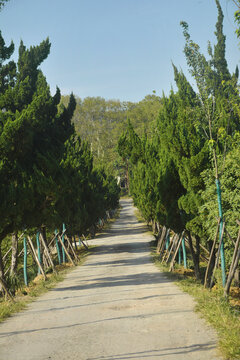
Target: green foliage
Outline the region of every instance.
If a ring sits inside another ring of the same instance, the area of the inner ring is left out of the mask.
[[[0,3],[0,11],[1,11],[6,2],[10,0],[1,0]]]
[[[38,45],[27,49],[21,40],[19,51],[19,57],[17,65],[13,62],[5,63],[13,53],[14,47],[12,42],[8,48],[0,34],[0,102],[1,116],[0,139],[0,195],[1,199],[0,210],[2,215],[0,221],[0,243],[10,232],[17,232],[23,229],[39,229],[43,224],[53,230],[64,222],[68,225],[69,231],[81,233],[91,226],[100,216],[104,216],[106,211],[118,205],[119,191],[115,179],[106,175],[104,170],[99,171],[93,168],[92,155],[87,143],[76,136],[74,126],[71,121],[76,107],[75,97],[71,94],[68,98],[66,104],[60,103],[61,97],[60,90],[56,89],[56,94],[52,96],[46,80],[39,66],[47,57],[50,51],[50,43],[48,38]]]
[[[226,224],[227,230],[233,239],[236,239],[239,231],[239,225],[237,225],[236,220],[239,220],[240,206],[240,163],[239,165],[240,148],[239,144],[228,153],[226,157],[224,169],[221,179],[222,202],[224,217]],[[216,231],[216,219],[218,216],[218,212],[216,206],[216,186],[214,177],[210,169],[206,169],[201,175],[205,185],[204,191],[202,191],[201,196],[203,200],[203,204],[200,209],[200,220],[203,225],[203,229],[208,238],[213,239]],[[233,247],[233,243],[226,235],[224,238],[226,257],[227,263],[231,262]]]
[[[196,238],[201,238],[202,243],[207,246],[209,241],[215,237],[218,213],[217,193],[214,178],[221,178],[222,187],[223,210],[231,236],[236,239],[237,231],[236,219],[239,213],[239,167],[237,161],[239,154],[239,133],[240,127],[239,114],[238,70],[232,76],[229,71],[225,55],[225,45],[226,39],[223,33],[223,13],[218,0],[216,0],[218,15],[215,34],[217,42],[213,49],[209,43],[208,51],[210,59],[206,58],[201,52],[199,46],[191,39],[187,22],[182,22],[183,33],[186,41],[184,51],[190,72],[197,85],[197,91],[194,90],[183,73],[173,64],[177,92],[171,91],[169,97],[163,96],[154,128],[154,133],[137,135],[138,131],[129,123],[127,130],[123,132],[118,141],[118,151],[123,160],[128,163],[130,178],[130,188],[134,201],[147,221],[153,220],[172,229],[177,232],[187,229]],[[233,250],[233,242],[226,240],[227,265],[229,265]]]
[[[76,131],[81,137],[89,143],[93,155],[93,159],[95,166],[104,166],[108,174],[116,176],[123,175],[124,171],[124,165],[117,153],[117,146],[119,135],[127,129],[127,119],[130,118],[133,125],[141,136],[144,132],[151,133],[151,126],[158,113],[161,103],[160,98],[154,94],[146,96],[142,101],[137,103],[127,102],[121,102],[118,100],[106,100],[100,97],[88,97],[84,99],[76,98],[77,104],[73,117],[73,121],[75,125]],[[68,100],[68,96],[62,96],[62,103],[66,104]]]

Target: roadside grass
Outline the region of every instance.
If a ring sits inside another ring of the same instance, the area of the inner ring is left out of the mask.
[[[188,293],[195,299],[196,305],[196,311],[217,331],[219,342],[219,350],[225,359],[231,360],[236,359],[240,359],[240,306],[233,306],[224,296],[222,287],[217,285],[210,291],[204,288],[202,284],[195,279],[193,271],[189,270],[184,270],[182,266],[176,265],[176,268],[174,272],[168,272],[168,267],[160,262],[158,255],[154,252],[155,248],[151,247],[153,260],[155,264],[166,276],[174,281],[183,291]]]

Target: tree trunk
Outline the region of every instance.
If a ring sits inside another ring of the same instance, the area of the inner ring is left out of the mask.
[[[16,232],[12,234],[12,255],[11,264],[10,275],[12,276],[16,276],[17,271],[17,267],[18,251],[18,236],[17,232]]]
[[[200,259],[200,237],[198,236],[196,236],[196,259],[197,269],[198,267],[199,279],[200,277],[200,269],[199,265]]]
[[[211,279],[214,268],[215,263],[216,259],[216,253],[215,244],[213,241],[209,241],[208,243],[209,247],[210,255],[209,261],[207,269],[205,276],[204,287],[209,288],[210,286]],[[214,245],[214,249],[213,247]]]
[[[130,195],[130,189],[129,174],[129,163],[127,159],[126,161],[126,184],[128,195]]]
[[[4,276],[4,266],[2,258],[1,243],[0,244],[0,278],[3,280],[1,281],[5,281]],[[4,291],[3,288],[2,284],[0,282],[0,291]]]
[[[239,269],[236,269],[234,276],[234,284],[236,287],[240,287],[240,282]]]
[[[40,233],[41,232],[43,239],[46,245],[48,245],[46,233],[46,227],[47,226],[43,225],[41,227]]]
[[[15,295],[16,287],[16,281],[17,269],[18,251],[18,236],[17,232],[16,232],[12,234],[12,255],[11,262],[10,275],[12,279],[12,294]]]
[[[200,246],[200,238],[196,239],[196,253],[195,253],[192,241],[192,238],[190,232],[188,231],[187,233],[189,244],[190,249],[194,265],[194,269],[195,275],[197,280],[200,280],[200,273],[199,264]]]

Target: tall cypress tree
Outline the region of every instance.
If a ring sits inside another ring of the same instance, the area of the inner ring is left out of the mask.
[[[7,89],[0,95],[0,102],[5,111],[2,118],[3,127],[0,136],[1,164],[0,171],[2,184],[1,189],[1,196],[3,200],[0,206],[4,209],[4,217],[0,219],[1,225],[0,240],[9,232],[17,230],[25,226],[38,226],[51,220],[51,208],[53,204],[54,183],[58,172],[58,164],[64,149],[64,143],[73,131],[71,120],[75,106],[74,96],[70,97],[69,105],[58,110],[58,104],[60,100],[60,93],[58,89],[56,95],[52,97],[45,78],[38,67],[48,55],[50,50],[50,44],[48,38],[38,46],[27,49],[21,41],[19,51],[19,60],[15,84],[9,84]]]

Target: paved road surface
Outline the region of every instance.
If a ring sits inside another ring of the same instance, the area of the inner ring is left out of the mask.
[[[120,217],[112,227],[110,231],[94,241],[97,246],[84,265],[71,272],[64,281],[29,306],[27,310],[11,318],[4,323],[0,325],[0,360],[100,360],[147,359],[186,360],[190,359],[199,360],[221,359],[215,354],[216,339],[213,331],[193,312],[194,304],[192,298],[182,292],[161,273],[157,269],[151,261],[148,244],[152,237],[146,233],[142,224],[137,223],[131,201],[126,199],[121,201],[123,207]]]

